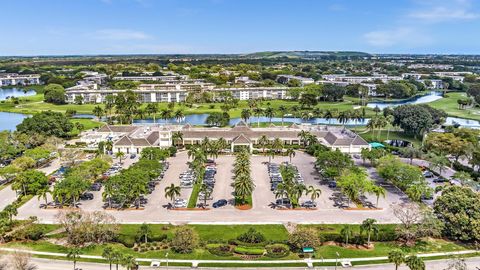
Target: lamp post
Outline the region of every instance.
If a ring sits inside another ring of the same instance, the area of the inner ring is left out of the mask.
[[[169,253],[167,252],[165,256],[166,260],[166,269],[168,270],[168,257]]]
[[[336,257],[335,266],[335,270],[337,270],[338,260],[338,259],[340,255],[337,251],[336,253]]]

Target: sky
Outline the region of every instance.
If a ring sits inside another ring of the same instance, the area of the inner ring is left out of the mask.
[[[336,51],[361,51],[370,53],[469,54],[480,54],[480,0],[475,0],[0,0],[0,56],[23,55],[75,55],[98,54],[248,53],[264,51],[303,50]]]

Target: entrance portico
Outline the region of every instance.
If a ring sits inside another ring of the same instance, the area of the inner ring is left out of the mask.
[[[252,141],[248,138],[242,133],[243,134],[241,134],[232,140],[231,145],[231,152],[234,152],[234,147],[237,146],[248,146],[249,148],[249,152],[252,153],[253,149],[253,145]]]

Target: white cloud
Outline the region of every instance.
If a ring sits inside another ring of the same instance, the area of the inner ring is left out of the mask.
[[[436,23],[448,21],[463,20],[470,20],[478,18],[478,14],[471,11],[471,1],[467,0],[455,0],[444,2],[434,1],[422,2],[423,4],[415,10],[411,11],[408,15],[409,18],[415,19],[426,22],[432,23]]]
[[[400,27],[398,28],[384,30],[372,31],[364,34],[364,38],[366,42],[373,46],[378,47],[388,47],[400,44],[404,45],[413,46],[418,46],[427,44],[430,42],[430,38],[423,34],[412,28],[404,27]]]
[[[153,38],[149,35],[141,31],[137,31],[125,29],[104,29],[96,31],[91,35],[91,36],[96,39],[113,40],[143,40],[149,39]]]

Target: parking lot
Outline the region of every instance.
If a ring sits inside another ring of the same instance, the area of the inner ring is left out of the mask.
[[[276,198],[271,189],[271,185],[267,167],[268,157],[259,155],[251,155],[252,173],[252,178],[256,186],[253,195],[253,208],[249,210],[239,210],[233,207],[232,167],[235,159],[234,155],[223,155],[215,159],[215,167],[217,171],[215,175],[215,184],[211,196],[213,200],[207,200],[209,210],[201,211],[178,211],[169,209],[170,199],[165,197],[165,188],[173,184],[177,186],[181,184],[180,175],[188,170],[188,154],[184,151],[168,159],[170,166],[152,194],[147,195],[148,202],[143,210],[125,210],[117,211],[107,210],[113,215],[121,222],[132,223],[153,222],[162,223],[184,223],[188,222],[201,223],[279,223],[286,222],[309,223],[360,223],[366,218],[374,218],[383,223],[397,222],[391,210],[390,204],[404,200],[404,194],[393,188],[387,188],[388,193],[386,199],[380,198],[379,204],[380,210],[345,210],[343,206],[338,204],[338,198],[339,190],[330,187],[321,181],[314,167],[314,158],[302,152],[296,152],[296,156],[292,159],[292,163],[297,169],[307,187],[311,185],[320,189],[322,193],[316,201],[317,207],[313,210],[279,210],[275,205]],[[19,218],[27,218],[31,215],[37,215],[44,222],[53,222],[55,214],[58,210],[52,209],[45,210],[39,208],[40,203],[37,199],[28,201],[19,211]],[[80,208],[90,211],[97,210],[102,210],[101,191],[94,191],[94,200],[82,201]],[[193,188],[182,188],[179,198],[188,201]],[[213,203],[222,199],[228,200],[229,204],[215,209],[211,207]],[[278,164],[289,161],[289,157],[276,157],[271,161]],[[370,176],[377,181],[378,177],[373,169],[368,169]],[[377,199],[373,196],[367,196],[368,201],[375,203]],[[300,202],[310,200],[309,196],[302,195]],[[199,198],[198,203],[202,202]]]

